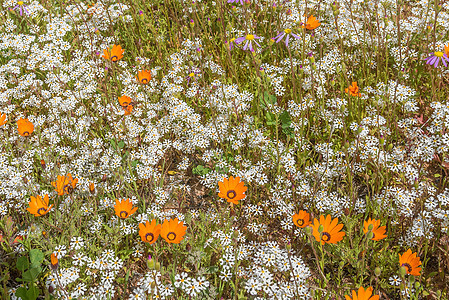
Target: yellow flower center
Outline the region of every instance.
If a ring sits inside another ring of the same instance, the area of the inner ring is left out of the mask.
[[[189,74],[190,77],[194,77],[195,75],[193,72]]]
[[[323,232],[322,235],[322,240],[325,242],[329,241],[331,238],[330,234],[326,232]]]
[[[176,238],[176,234],[174,232],[170,232],[167,234],[167,238],[171,241],[175,240]]]
[[[439,52],[434,52],[434,55],[438,57],[443,57],[444,53],[443,55],[443,52],[441,52],[437,51]]]
[[[248,34],[250,35],[246,35],[246,40],[254,40],[255,36],[254,38],[254,35]]]
[[[231,37],[230,42],[234,42],[236,38],[232,38]]]
[[[305,222],[304,221],[303,219],[298,219],[297,222],[298,227],[299,226],[303,226]]]
[[[290,29],[286,29],[283,31],[287,34],[289,34],[293,31]]]
[[[120,218],[124,219],[128,217],[128,212],[126,211],[121,211],[120,214]]]
[[[147,233],[145,236],[146,242],[147,240],[150,244],[154,239],[154,237],[153,233]]]
[[[17,4],[19,5],[23,5],[25,3],[22,1],[18,1]]]
[[[236,193],[234,190],[230,190],[227,192],[227,196],[230,200],[231,199],[235,198],[237,194]]]

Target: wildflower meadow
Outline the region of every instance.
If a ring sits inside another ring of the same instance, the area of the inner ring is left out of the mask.
[[[222,300],[301,299],[358,300],[449,299],[449,0],[82,0],[80,0],[0,0],[0,299],[213,299]]]

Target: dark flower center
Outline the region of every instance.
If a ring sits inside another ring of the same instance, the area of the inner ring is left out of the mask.
[[[145,236],[146,241],[150,242],[150,243],[154,240],[154,236],[153,233],[147,233]],[[150,240],[149,238],[150,236]]]
[[[25,131],[24,133],[23,131],[23,136],[28,136],[31,134],[27,131]]]
[[[303,219],[298,219],[297,221],[297,225],[302,226],[303,226],[305,222],[304,221]]]
[[[236,193],[234,190],[230,190],[227,192],[227,196],[230,200],[231,199],[235,198],[237,194]]]
[[[322,235],[322,240],[326,242],[330,240],[331,239],[331,235],[329,233],[325,232],[323,232]]]
[[[175,240],[176,238],[176,233],[172,232],[170,232],[167,234],[167,238],[171,241]]]
[[[124,219],[127,218],[128,214],[128,212],[126,211],[121,211],[120,214],[120,218]]]
[[[412,272],[412,268],[410,264],[406,263],[404,263],[400,266],[403,266],[407,268],[407,272],[410,273]]]
[[[45,209],[47,208],[42,207],[38,209],[37,212],[40,216],[41,214],[41,216],[45,214],[47,210]]]
[[[69,183],[63,186],[63,191],[68,194],[72,193],[73,189],[73,186],[72,188],[71,183]]]
[[[111,57],[111,60],[114,62],[118,60],[118,56],[115,55]]]
[[[146,78],[142,78],[141,81],[143,83],[148,83],[148,79]]]

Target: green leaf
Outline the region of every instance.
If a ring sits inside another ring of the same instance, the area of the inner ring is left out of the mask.
[[[30,250],[30,255],[31,265],[32,267],[36,267],[40,265],[43,262],[44,258],[44,254],[41,250],[37,249],[34,249]]]
[[[118,143],[118,147],[121,149],[124,148],[125,144],[123,141],[121,141]]]
[[[27,256],[22,256],[17,259],[16,265],[17,269],[18,269],[23,272],[30,267],[30,264]]]
[[[19,297],[24,300],[30,300],[27,295],[27,289],[23,287],[19,287],[16,291],[15,296]]]
[[[289,111],[285,111],[280,115],[281,125],[282,123],[282,128],[286,128],[290,127],[291,123],[291,118],[288,112]]]
[[[33,284],[34,285],[30,285],[30,287],[28,291],[27,290],[27,295],[28,299],[32,300],[36,300],[39,295],[39,289]]]
[[[116,143],[114,139],[112,139],[111,138],[110,143],[112,147],[112,148],[116,149]]]
[[[38,268],[32,268],[27,271],[23,273],[23,280],[29,282],[34,282],[39,274],[41,270],[40,267]]]

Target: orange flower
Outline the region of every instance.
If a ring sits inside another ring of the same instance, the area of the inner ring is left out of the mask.
[[[132,101],[132,99],[130,97],[126,96],[122,96],[118,98],[118,99],[120,106],[125,107],[127,107]]]
[[[444,51],[447,57],[448,56],[449,58],[449,42],[447,46],[444,46]]]
[[[34,126],[26,117],[25,119],[21,118],[17,121],[17,122],[19,134],[22,136],[29,136],[34,130]]]
[[[53,252],[51,255],[51,267],[54,271],[55,270],[58,268],[59,261],[57,257]]]
[[[311,30],[315,29],[321,25],[321,24],[312,14],[308,19],[306,23],[302,25],[301,26],[306,29]]]
[[[405,267],[407,270],[407,274],[410,274],[415,276],[419,276],[421,271],[421,267],[418,267],[422,264],[419,257],[417,257],[417,253],[412,253],[411,249],[408,249],[403,255],[399,255],[399,261],[400,267]]]
[[[380,226],[380,220],[377,220],[369,218],[368,221],[364,221],[364,226],[363,230],[364,234],[367,234],[369,230],[369,225],[372,224],[373,226],[372,230],[371,230],[373,234],[372,240],[378,241],[382,239],[387,237],[385,234],[386,230],[386,226]]]
[[[347,89],[346,87],[345,92],[350,94],[352,96],[356,96],[360,97],[362,95],[359,93],[359,89],[357,85],[357,82],[352,82],[352,86],[351,84]]]
[[[165,220],[162,225],[161,233],[161,237],[165,239],[169,244],[173,243],[178,244],[182,241],[184,236],[186,232],[186,228],[187,228],[183,223],[183,221],[179,222],[177,218],[173,219],[175,220]]]
[[[51,182],[52,186],[55,187],[56,191],[57,191],[58,195],[70,194],[72,192],[76,185],[78,181],[78,179],[73,179],[70,173],[68,173],[67,176],[63,176],[59,175],[58,174],[56,182]]]
[[[48,207],[49,200],[49,196],[46,194],[43,199],[39,194],[35,197],[31,196],[31,200],[28,204],[30,205],[27,209],[30,213],[37,217],[45,215],[53,206],[53,204],[49,206]]]
[[[90,184],[89,182],[89,190],[92,195],[96,194],[95,193],[95,184],[91,182]]]
[[[352,290],[352,299],[350,296],[346,295],[345,296],[346,300],[379,300],[379,296],[378,295],[372,296],[373,287],[368,287],[366,290],[362,287],[360,287],[357,294],[355,290]]]
[[[312,227],[312,233],[316,239],[316,241],[321,242],[322,246],[323,244],[328,243],[334,244],[342,240],[345,235],[345,231],[339,231],[343,228],[343,224],[338,224],[338,218],[332,219],[329,213],[325,218],[322,214],[319,222],[315,217]],[[323,229],[321,233],[319,231],[320,226]]]
[[[123,55],[124,51],[121,47],[120,45],[113,45],[111,50],[110,48],[104,50],[103,53],[104,53],[102,57],[111,61],[114,62],[123,58]]]
[[[125,107],[124,108],[125,113],[124,114],[125,116],[131,114],[131,113],[133,109],[133,105],[129,105]]]
[[[136,77],[136,78],[139,82],[143,84],[147,84],[151,79],[151,70],[141,70],[143,71],[139,71],[137,76]]]
[[[137,207],[132,208],[132,201],[131,203],[130,199],[123,199],[119,202],[120,201],[116,199],[116,203],[114,207],[115,211],[115,214],[122,219],[126,219],[127,218],[131,215],[135,213],[137,211]]]
[[[147,243],[151,244],[155,243],[159,236],[161,231],[161,226],[160,224],[156,224],[156,220],[154,218],[150,224],[147,220],[145,224],[141,223],[139,225],[139,234],[143,242],[147,242]]]
[[[238,201],[243,199],[246,197],[245,193],[248,187],[244,186],[244,181],[240,181],[240,177],[235,177],[235,179],[232,175],[229,179],[225,178],[224,177],[223,182],[218,182],[219,190],[218,196],[221,198],[228,200],[226,201],[238,205]]]
[[[303,210],[301,210],[296,214],[295,214],[292,216],[293,222],[297,227],[302,228],[303,228],[311,224],[310,218],[310,214]]]
[[[4,123],[5,125],[7,121],[6,118],[6,114],[0,114],[0,126],[4,125]]]

